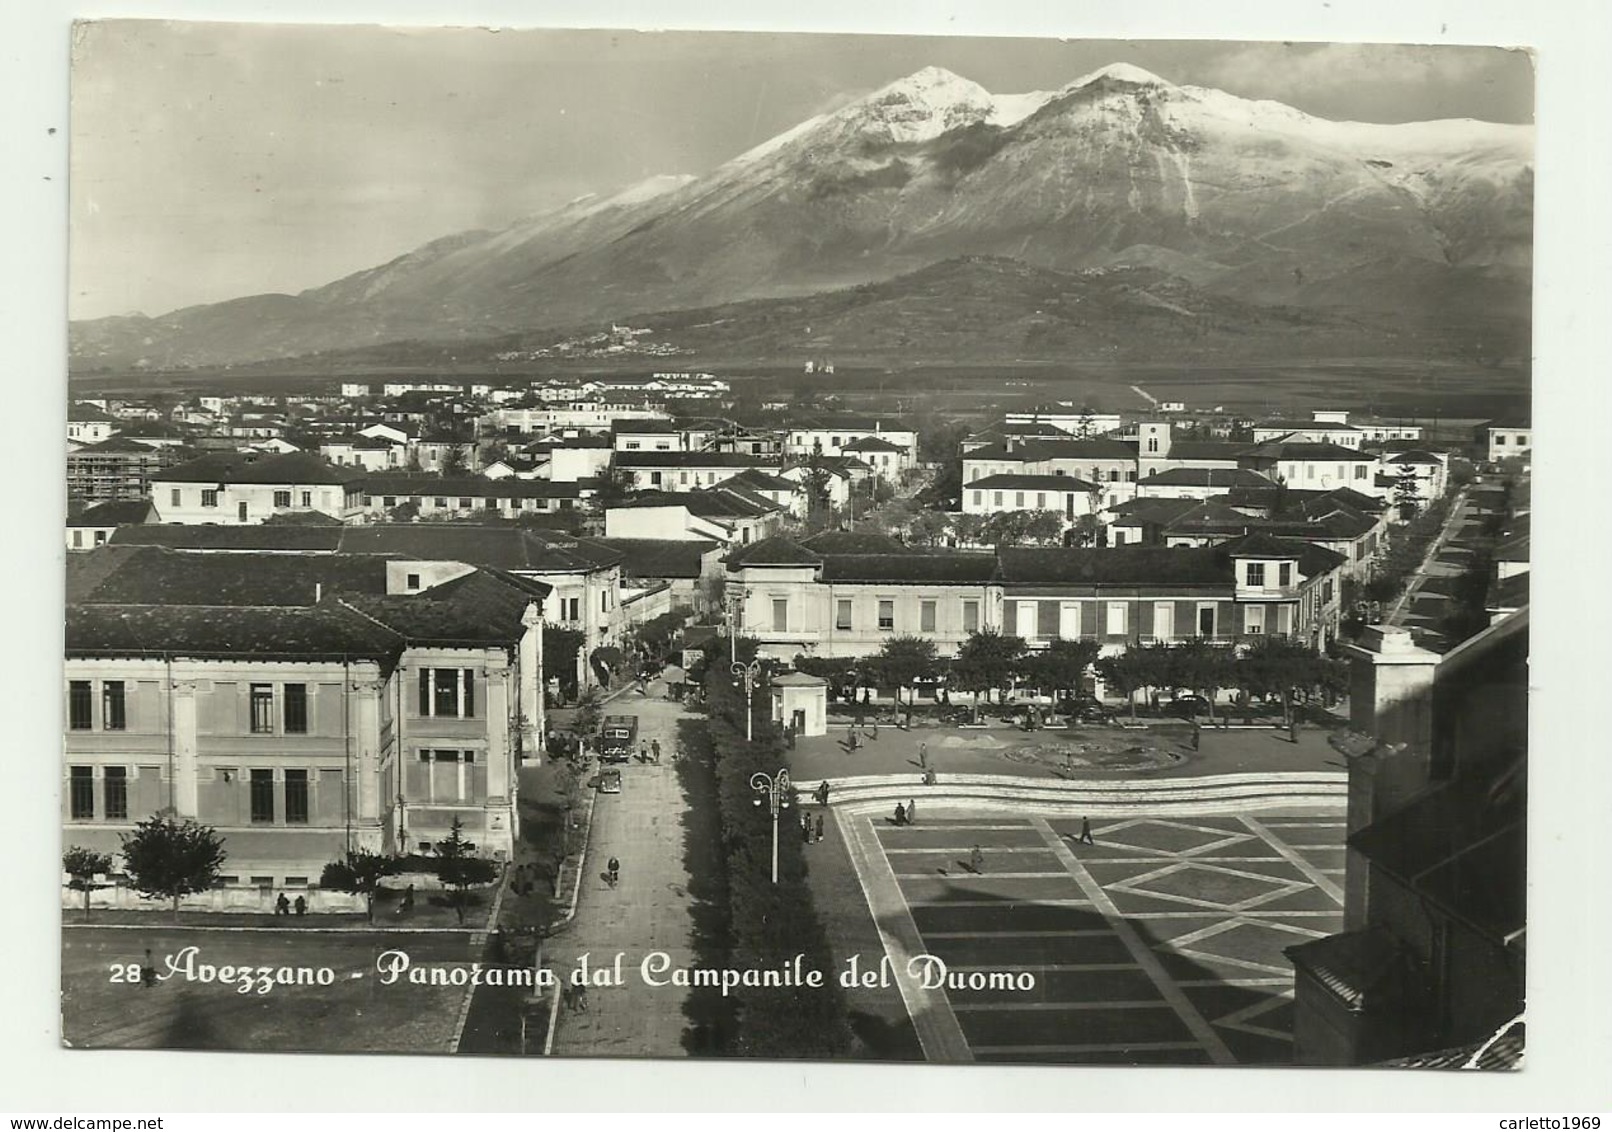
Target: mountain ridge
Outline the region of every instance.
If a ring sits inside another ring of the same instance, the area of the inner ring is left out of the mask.
[[[72,354],[77,365],[234,363],[400,340],[481,340],[542,327],[758,299],[784,299],[896,277],[961,256],[1004,256],[1064,272],[1121,265],[1138,258],[1218,295],[1246,303],[1363,311],[1382,308],[1366,279],[1386,260],[1412,262],[1423,290],[1401,298],[1430,320],[1450,314],[1450,294],[1478,295],[1498,306],[1461,315],[1469,321],[1526,315],[1532,220],[1532,128],[1453,119],[1435,123],[1334,123],[1276,103],[1241,99],[1211,88],[1178,86],[1129,64],[1114,64],[1050,92],[1001,96],[941,68],[925,68],[829,113],[816,116],[696,177],[654,178],[608,196],[585,198],[494,231],[450,234],[385,263],[294,295],[249,296],[151,318],[122,316],[71,325]],[[1496,287],[1473,291],[1473,269],[1496,275]]]

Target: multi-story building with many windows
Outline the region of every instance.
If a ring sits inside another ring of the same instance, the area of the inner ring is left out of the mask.
[[[63,842],[117,854],[120,834],[159,811],[196,819],[217,829],[225,840],[224,886],[257,889],[314,885],[324,864],[352,848],[401,854],[429,850],[457,818],[484,854],[507,857],[518,833],[516,770],[523,755],[535,756],[542,726],[541,627],[546,585],[468,566],[438,573],[429,587],[406,593],[406,564],[375,556],[187,553],[152,547],[106,548],[75,558],[68,582]]]

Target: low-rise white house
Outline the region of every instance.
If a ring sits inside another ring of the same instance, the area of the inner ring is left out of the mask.
[[[165,469],[152,477],[152,498],[161,523],[224,525],[256,525],[273,515],[316,511],[349,522],[358,520],[363,512],[360,484],[365,473],[359,468],[339,468],[307,452],[251,457],[241,453],[217,453]]]

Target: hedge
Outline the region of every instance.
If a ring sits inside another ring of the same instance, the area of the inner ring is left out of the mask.
[[[743,733],[745,702],[726,668],[711,667],[706,683],[709,724],[717,781],[731,930],[728,966],[736,970],[772,970],[791,963],[797,954],[804,955],[803,969],[822,971],[825,982],[821,987],[740,988],[732,993],[737,1002],[735,1047],[730,1054],[764,1058],[834,1058],[848,1055],[852,1042],[845,996],[838,983],[832,950],[806,881],[807,867],[795,800],[778,818],[779,880],[771,883],[772,821],[769,808],[749,783],[756,772],[774,775],[789,762],[778,728],[765,718],[765,690],[757,688],[755,742],[747,743]]]

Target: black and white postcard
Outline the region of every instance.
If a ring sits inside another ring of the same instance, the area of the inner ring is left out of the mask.
[[[60,698],[61,1041],[73,1049],[1141,1066],[1350,1066],[1514,1070],[1524,1064],[1536,57],[1524,47],[281,25],[100,20],[73,28],[65,648]]]

